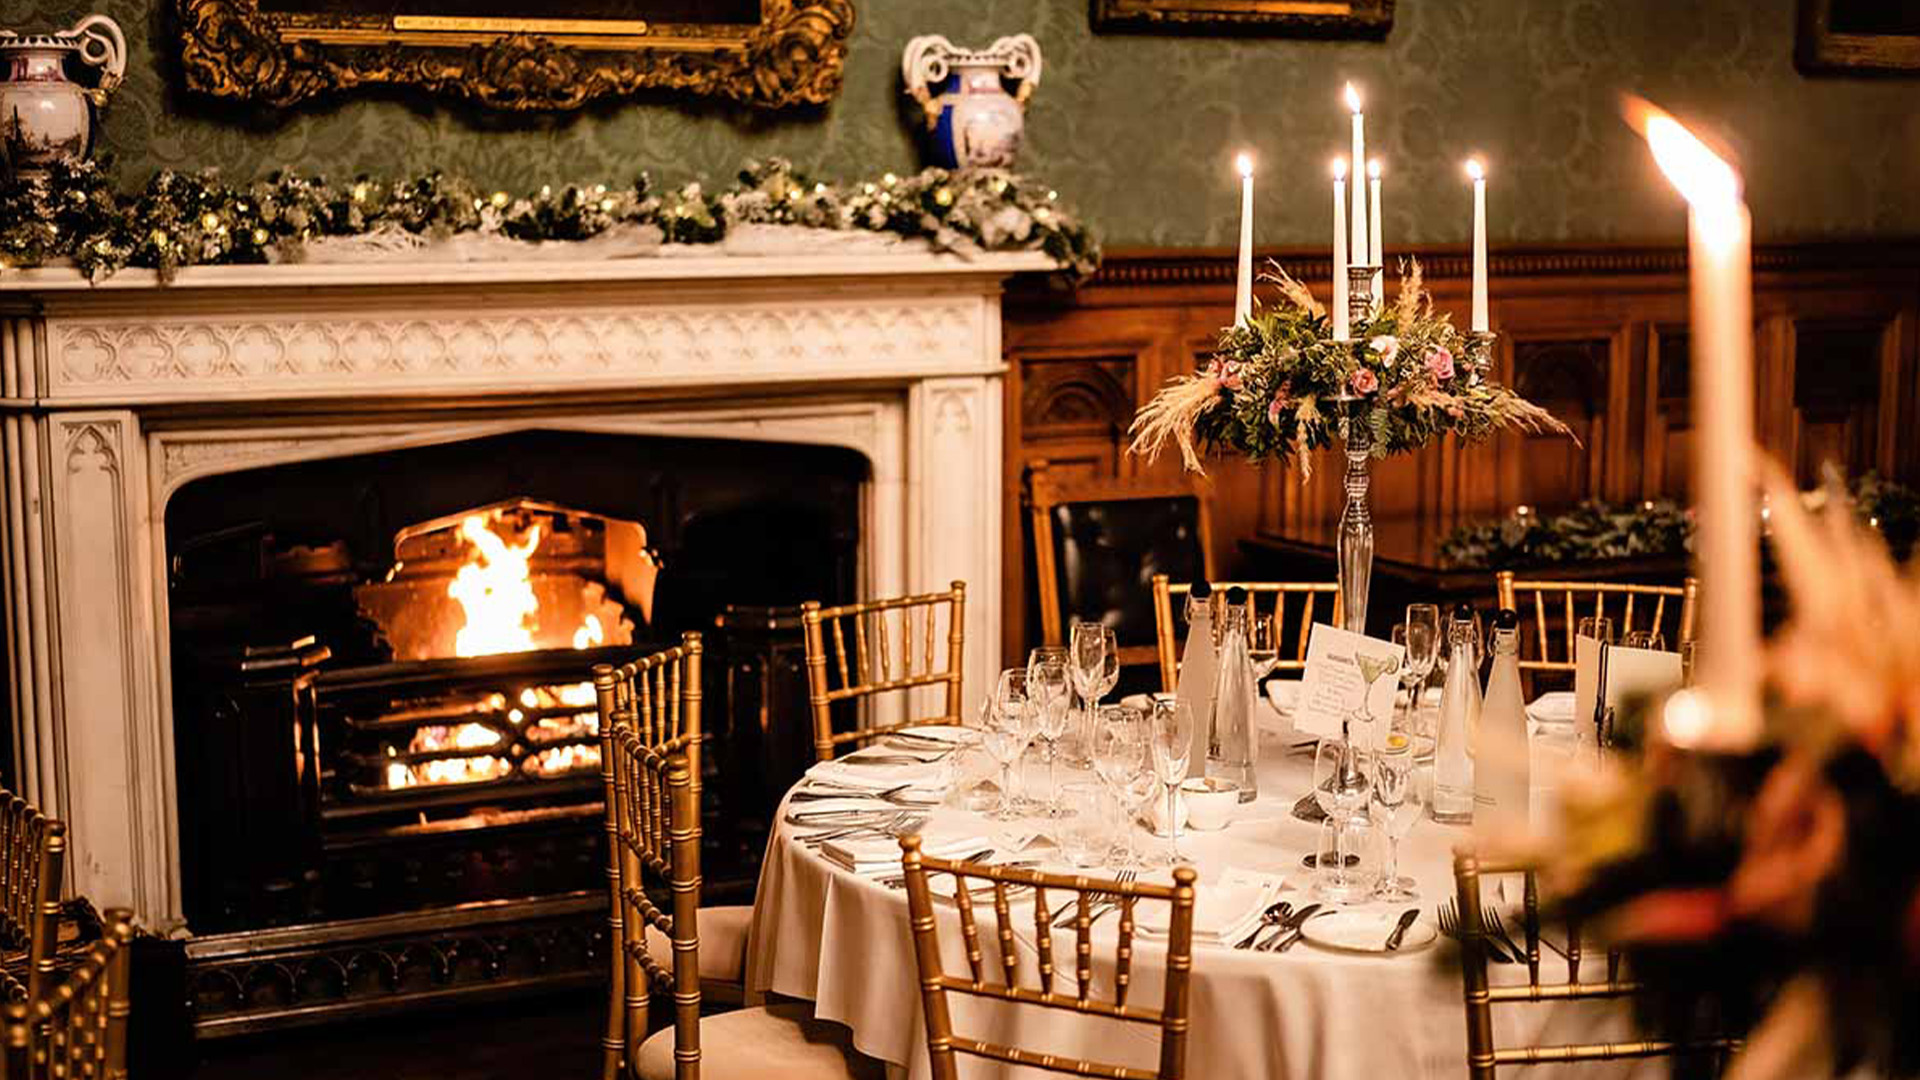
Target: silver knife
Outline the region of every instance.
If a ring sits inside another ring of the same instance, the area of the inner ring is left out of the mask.
[[[1384,947],[1385,951],[1396,951],[1401,945],[1406,934],[1421,913],[1419,908],[1410,908],[1402,914],[1396,926],[1387,939]]]

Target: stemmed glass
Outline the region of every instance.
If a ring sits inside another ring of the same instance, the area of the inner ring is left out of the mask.
[[[1143,869],[1143,861],[1135,848],[1132,821],[1156,792],[1157,781],[1151,768],[1147,722],[1140,711],[1129,706],[1099,706],[1090,735],[1090,750],[1096,774],[1108,788],[1118,809],[1119,825],[1123,847],[1116,869]]]
[[[1375,759],[1374,782],[1368,808],[1372,822],[1384,831],[1389,841],[1387,864],[1373,895],[1377,900],[1404,901],[1416,898],[1413,879],[1398,875],[1398,845],[1422,815],[1426,799],[1418,781],[1411,738],[1403,734],[1392,734]]]
[[[1428,603],[1407,605],[1404,624],[1397,630],[1406,648],[1406,664],[1401,671],[1401,682],[1411,693],[1409,708],[1411,722],[1407,726],[1407,730],[1431,738],[1431,733],[1420,730],[1421,707],[1426,684],[1436,665],[1440,654],[1440,613],[1437,605]]]
[[[1175,699],[1157,699],[1153,701],[1151,723],[1151,747],[1154,772],[1165,792],[1170,839],[1168,858],[1175,865],[1183,859],[1179,846],[1180,824],[1176,795],[1188,772],[1195,721],[1193,710],[1189,704]]]
[[[1656,651],[1665,651],[1664,635],[1657,629],[1641,631],[1629,631],[1623,636],[1622,643],[1625,647],[1646,649]]]
[[[1364,807],[1371,793],[1372,779],[1369,756],[1352,742],[1350,724],[1343,724],[1341,737],[1322,739],[1316,751],[1313,780],[1316,799],[1327,816],[1334,835],[1333,866],[1327,867],[1321,859],[1318,893],[1327,901],[1342,902],[1360,898],[1362,889],[1357,877],[1348,873],[1347,831],[1352,821]]]
[[[1279,633],[1278,616],[1260,616],[1256,614],[1248,623],[1248,655],[1254,674],[1256,687],[1278,665]]]
[[[1115,686],[1119,673],[1119,658],[1113,628],[1102,623],[1077,621],[1072,626],[1070,643],[1071,667],[1074,688],[1081,700],[1083,708],[1079,752],[1069,759],[1071,764],[1085,765],[1089,756],[1092,730],[1100,699]]]
[[[1601,616],[1587,616],[1578,618],[1576,625],[1576,636],[1590,638],[1604,644],[1614,644],[1614,624],[1611,618]]]
[[[992,700],[992,713],[982,741],[983,748],[1000,767],[1002,796],[999,805],[986,815],[995,820],[1005,821],[1018,819],[1022,814],[1012,794],[1011,777],[1014,764],[1025,750],[1032,736],[1032,714],[1035,709],[1028,692],[1028,678],[1026,670],[1014,668],[1002,671],[996,684]]]
[[[1036,709],[1034,730],[1043,750],[1047,767],[1048,788],[1046,799],[1035,809],[1041,817],[1056,818],[1065,814],[1058,800],[1057,765],[1058,742],[1066,730],[1070,708],[1070,677],[1067,649],[1056,646],[1044,646],[1031,651],[1027,671],[1027,687]]]

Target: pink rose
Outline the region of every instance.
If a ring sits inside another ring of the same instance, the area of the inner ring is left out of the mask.
[[[1354,372],[1350,379],[1350,386],[1355,393],[1363,396],[1374,393],[1378,388],[1378,379],[1370,369],[1360,368]]]
[[[1397,337],[1389,335],[1379,335],[1370,340],[1369,347],[1387,363],[1391,366],[1400,348],[1400,343]]]
[[[1455,373],[1452,353],[1444,347],[1435,347],[1425,357],[1426,370],[1436,382],[1443,382],[1452,378]]]
[[[1275,393],[1268,407],[1268,418],[1271,425],[1278,426],[1281,412],[1292,403],[1285,386]]]
[[[1210,366],[1208,373],[1216,382],[1221,387],[1228,390],[1237,390],[1241,388],[1242,382],[1239,373],[1239,363],[1215,359]]]

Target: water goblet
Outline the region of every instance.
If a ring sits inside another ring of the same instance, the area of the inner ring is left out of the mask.
[[[1615,643],[1613,619],[1603,616],[1585,616],[1578,619],[1576,623],[1576,636],[1594,639],[1600,643],[1610,645]]]
[[[1356,876],[1348,872],[1347,832],[1352,821],[1364,808],[1371,793],[1372,777],[1369,755],[1354,743],[1349,725],[1344,723],[1341,737],[1322,739],[1316,751],[1313,779],[1316,798],[1332,826],[1335,858],[1331,867],[1321,865],[1318,894],[1328,902],[1345,902],[1360,898],[1363,889]]]
[[[1368,810],[1372,822],[1384,832],[1388,840],[1388,859],[1373,895],[1377,900],[1402,901],[1416,898],[1413,879],[1398,875],[1398,845],[1422,815],[1426,797],[1417,781],[1412,741],[1407,735],[1390,734],[1385,746],[1375,757],[1374,778]]]
[[[1095,773],[1106,786],[1117,808],[1122,846],[1115,869],[1143,868],[1133,841],[1132,821],[1157,790],[1157,780],[1152,772],[1145,717],[1139,710],[1124,706],[1102,706],[1098,711],[1090,741]]]
[[[1100,699],[1117,683],[1119,672],[1119,656],[1113,628],[1102,623],[1076,620],[1070,634],[1071,671],[1074,687],[1082,706],[1078,740],[1069,740],[1067,758],[1070,764],[1085,766],[1090,763],[1090,744],[1091,730]]]
[[[1018,819],[1022,814],[1012,792],[1012,774],[1014,764],[1024,751],[1031,738],[1030,715],[1034,707],[1029,697],[1026,670],[1008,669],[1001,672],[994,691],[991,721],[983,735],[982,746],[1000,768],[1002,794],[999,805],[987,814],[991,819],[1005,821]]]
[[[1636,648],[1660,651],[1665,651],[1665,643],[1663,633],[1657,629],[1628,631],[1622,638],[1622,646],[1630,648]]]
[[[1057,762],[1059,741],[1067,729],[1070,707],[1070,690],[1071,680],[1068,649],[1057,646],[1042,646],[1031,651],[1027,668],[1029,693],[1036,705],[1034,733],[1041,746],[1047,767],[1047,796],[1035,809],[1040,817],[1057,818],[1064,813],[1058,802]]]

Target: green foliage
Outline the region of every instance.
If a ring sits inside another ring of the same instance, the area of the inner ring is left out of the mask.
[[[1457,529],[1439,543],[1438,553],[1445,566],[1458,569],[1513,569],[1627,558],[1652,558],[1683,555],[1691,548],[1692,516],[1670,499],[1623,505],[1590,499],[1563,513],[1551,515],[1528,514],[1470,523]]]
[[[644,174],[632,186],[548,185],[529,195],[482,191],[462,178],[436,173],[393,180],[365,176],[346,183],[279,172],[247,185],[228,184],[214,171],[157,173],[139,192],[116,191],[97,161],[62,163],[41,179],[10,181],[0,188],[0,268],[71,264],[95,281],[127,266],[152,268],[168,279],[183,266],[297,261],[304,245],[317,239],[405,234],[436,239],[470,232],[532,242],[588,240],[620,225],[655,226],[669,243],[718,244],[735,225],[757,223],[878,232],[928,239],[938,249],[1042,250],[1077,278],[1097,269],[1100,249],[1091,234],[1042,184],[1004,172],[927,170],[917,175],[846,185],[813,182],[777,159],[747,164],[732,187],[715,195],[694,182],[657,195]]]

